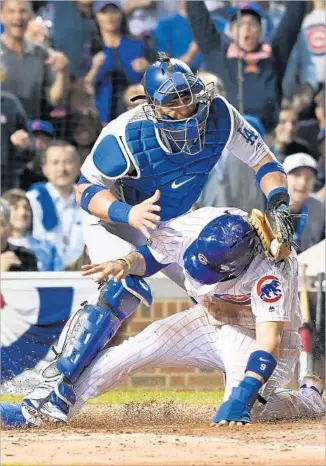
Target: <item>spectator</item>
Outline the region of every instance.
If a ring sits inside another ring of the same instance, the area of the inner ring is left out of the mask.
[[[8,242],[8,238],[10,233],[10,220],[11,212],[9,203],[4,199],[0,198],[0,217],[1,249],[0,268],[1,272],[16,271],[38,271],[35,255],[27,249],[23,247],[13,245]]]
[[[105,124],[119,116],[123,110],[123,93],[130,84],[136,84],[140,82],[144,71],[148,67],[149,63],[154,57],[153,53],[142,40],[136,40],[129,37],[127,28],[125,15],[120,7],[118,2],[96,1],[93,6],[99,26],[104,47],[103,51],[96,54],[93,58],[92,68],[85,78],[85,81],[95,85],[96,97],[96,104],[101,122]]]
[[[292,214],[301,214],[294,218],[295,233],[294,240],[298,246],[297,251],[302,252],[321,241],[325,236],[325,204],[311,195],[316,180],[317,170],[317,163],[310,155],[302,153],[297,153],[287,157],[284,162],[283,166],[287,174],[288,184],[288,189],[290,197],[290,206]]]
[[[31,184],[45,180],[41,167],[41,160],[42,154],[49,146],[54,136],[54,130],[53,126],[50,122],[42,120],[36,120],[29,122],[28,127],[33,136],[31,154],[30,160],[22,172],[20,179],[20,188],[27,191]]]
[[[313,9],[306,17],[303,23],[303,28],[306,35],[307,41],[315,63],[318,81],[321,87],[325,87],[326,72],[325,69],[326,41],[326,27],[325,4],[324,0],[313,0]]]
[[[145,92],[142,84],[136,84],[134,85],[130,85],[126,90],[123,97],[124,107],[124,111],[129,110],[135,107],[140,104],[142,104],[146,102],[146,98],[144,92]],[[140,97],[144,97],[143,99]]]
[[[69,64],[70,76],[77,79],[82,78],[86,75],[89,70],[91,63],[91,41],[96,29],[92,11],[92,0],[66,0],[53,2],[54,11],[53,22],[53,44],[54,48],[64,53],[69,58]]]
[[[299,1],[286,2],[286,10],[271,45],[258,42],[262,31],[261,24],[262,12],[259,6],[253,3],[239,5],[232,9],[230,29],[231,39],[218,32],[204,3],[197,1],[187,2],[188,15],[195,39],[204,56],[207,70],[220,76],[225,84],[228,97],[231,103],[246,113],[260,118],[267,132],[271,132],[277,123],[282,96],[281,87],[288,59],[298,35],[305,12],[305,2]],[[239,92],[239,63],[241,59],[241,72],[243,79],[243,93]]]
[[[63,265],[61,260],[54,245],[47,241],[41,241],[36,239],[31,235],[32,231],[32,211],[30,203],[25,192],[19,189],[13,189],[4,193],[3,198],[7,200],[11,206],[10,227],[10,231],[9,244],[16,246],[23,247],[32,251],[36,257],[37,261],[37,266],[39,271],[58,271],[63,270]]]
[[[6,79],[3,84],[3,89],[16,95],[20,100],[27,114],[30,119],[40,118],[42,111],[42,104],[46,95],[51,104],[56,105],[64,95],[65,85],[65,72],[68,62],[64,54],[53,51],[50,52],[40,45],[25,40],[24,36],[31,14],[31,5],[29,1],[17,0],[5,0],[1,2],[2,20],[5,27],[5,30],[1,37],[1,45],[7,71]]]
[[[311,104],[314,94],[317,90],[318,86],[316,70],[312,55],[309,49],[307,41],[303,30],[301,30],[299,34],[296,42],[289,58],[285,74],[282,85],[283,93],[283,99],[288,103],[292,103],[294,97],[295,91],[297,95],[296,102],[296,110],[298,111],[305,106]],[[285,10],[284,7],[278,4],[273,4],[273,6],[266,12],[276,30],[281,20]]]
[[[27,117],[21,104],[17,98],[11,93],[1,90],[1,193],[13,187],[17,187],[19,184],[20,175],[30,157],[29,150],[31,140],[28,133],[27,121]]]
[[[297,117],[294,109],[290,106],[284,106],[281,110],[279,116],[279,120],[276,126],[275,130],[275,134],[273,140],[270,145],[272,151],[279,161],[283,162],[284,158],[288,155],[287,146],[293,142],[296,128],[297,121]]]
[[[188,64],[191,68],[195,70],[199,69],[202,63],[202,54],[199,52],[197,46],[193,54],[192,47],[193,35],[187,15],[186,4],[186,0],[182,0],[178,2],[178,11],[174,16],[159,21],[157,28],[153,34],[156,51],[165,51],[169,56],[180,59]]]
[[[55,245],[62,260],[65,266],[73,262],[79,257],[83,250],[84,245],[82,235],[82,211],[78,206],[75,199],[75,182],[79,172],[80,164],[79,156],[75,148],[64,141],[53,141],[52,143],[43,155],[42,164],[42,170],[48,182],[42,182],[32,185],[27,195],[30,201],[33,213],[33,236],[37,239],[42,241],[47,240]]]

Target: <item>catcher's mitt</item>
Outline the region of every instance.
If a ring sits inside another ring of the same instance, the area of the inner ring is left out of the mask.
[[[291,247],[284,243],[280,243],[277,238],[272,229],[267,217],[262,212],[257,209],[252,209],[248,217],[248,220],[250,224],[256,231],[260,240],[263,250],[267,259],[276,262],[286,259],[291,253]]]

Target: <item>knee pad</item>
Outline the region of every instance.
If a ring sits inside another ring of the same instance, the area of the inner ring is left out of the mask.
[[[101,291],[100,300],[104,301],[104,305],[109,306],[120,320],[123,321],[130,316],[141,302],[149,306],[151,305],[153,300],[150,288],[146,281],[139,277],[130,275],[118,283],[111,280],[104,285]]]
[[[119,328],[122,322],[134,312],[140,302],[142,302],[148,305],[152,304],[152,297],[150,288],[144,279],[134,276],[129,276],[120,282],[108,281],[102,286],[97,306],[85,304],[83,308],[77,312],[70,324],[71,328],[68,331],[65,343],[56,363],[57,370],[67,379],[73,384],[84,370],[92,361],[95,357],[114,336]]]

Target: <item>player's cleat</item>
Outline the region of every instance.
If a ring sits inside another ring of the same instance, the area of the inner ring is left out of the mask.
[[[6,428],[10,428],[15,429],[33,427],[41,425],[41,420],[29,415],[27,411],[24,408],[22,404],[18,403],[0,403],[0,417],[1,427]]]
[[[306,388],[310,388],[314,390],[320,394],[321,397],[323,395],[324,387],[324,381],[322,377],[313,375],[309,375],[304,377],[301,384],[300,389]]]

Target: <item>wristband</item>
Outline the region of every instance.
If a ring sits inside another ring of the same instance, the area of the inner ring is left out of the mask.
[[[274,189],[268,194],[267,199],[267,208],[270,209],[274,206],[279,204],[284,203],[288,206],[289,206],[290,198],[287,188],[283,187],[279,187]]]
[[[112,202],[109,208],[108,209],[108,218],[112,221],[118,223],[123,223],[128,224],[129,220],[129,213],[132,208],[130,205],[123,202],[117,200],[117,201]]]
[[[281,163],[280,163],[276,161],[274,162],[269,162],[260,167],[257,172],[255,176],[256,176],[256,181],[259,186],[262,179],[266,174],[274,172],[279,172],[285,174],[287,174],[286,173]]]
[[[132,265],[130,261],[128,259],[124,258],[119,258],[115,260],[118,261],[125,263],[123,264],[126,264],[127,268],[127,272],[130,272],[132,267]]]
[[[83,192],[81,196],[80,203],[80,207],[87,212],[90,213],[88,208],[90,203],[93,198],[97,193],[108,189],[104,187],[97,185],[91,185],[86,188]]]
[[[270,378],[277,364],[276,360],[271,354],[267,352],[262,350],[257,350],[259,351],[255,351],[250,355],[245,372],[250,371],[255,373],[261,376],[266,382]]]

